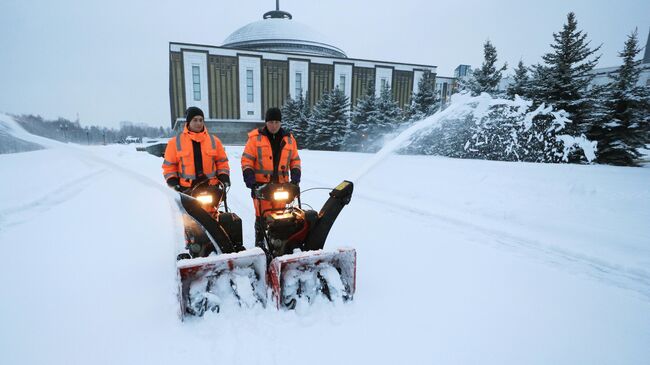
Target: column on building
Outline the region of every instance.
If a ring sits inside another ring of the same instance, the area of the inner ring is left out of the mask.
[[[413,84],[413,94],[415,94],[419,91],[418,87],[419,87],[420,80],[421,80],[424,74],[424,71],[422,70],[414,70],[413,73],[414,77]]]
[[[352,64],[344,64],[334,62],[334,79],[335,87],[339,88],[351,101],[352,89]]]
[[[302,60],[293,60],[289,59],[289,89],[290,95],[292,99],[297,99],[301,95],[306,98],[306,96],[308,81],[309,62]]]
[[[207,52],[197,52],[183,51],[185,82],[185,97],[187,107],[194,106],[201,108],[206,116],[210,115],[208,88]]]
[[[240,115],[242,120],[263,120],[261,98],[261,57],[239,56],[240,103]]]
[[[375,79],[375,93],[376,97],[380,96],[381,89],[385,86],[391,89],[392,85],[392,76],[393,68],[386,67],[376,66]]]

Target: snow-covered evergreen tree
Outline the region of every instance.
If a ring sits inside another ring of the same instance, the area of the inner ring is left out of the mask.
[[[484,59],[481,68],[474,70],[464,86],[467,89],[474,95],[478,95],[483,92],[493,95],[497,93],[498,86],[501,80],[503,71],[505,71],[507,67],[507,63],[498,69],[496,68],[497,56],[497,50],[488,39],[484,45]]]
[[[566,127],[571,124],[567,112],[554,110],[552,106],[547,107],[543,104],[531,110],[533,103],[516,96],[513,101],[502,99],[495,99],[486,111],[481,112],[479,107],[472,115],[474,122],[470,128],[472,136],[464,146],[468,158],[474,158],[509,161],[546,162],[569,162],[569,155],[574,154],[583,155],[586,160],[590,161],[595,158],[593,151],[595,143],[590,142],[583,137],[576,137],[565,134]]]
[[[411,99],[411,103],[404,114],[406,120],[413,121],[421,120],[435,113],[440,107],[440,98],[435,89],[435,78],[434,74],[428,71],[425,71],[422,78],[419,79],[417,90],[413,95]]]
[[[530,78],[528,74],[528,68],[524,64],[522,60],[520,60],[514,74],[513,79],[513,83],[508,87],[507,92],[507,96],[513,100],[516,94],[523,98],[529,96],[530,92]]]
[[[349,101],[348,97],[337,87],[331,91],[324,93],[320,100],[315,105],[312,112],[312,118],[310,118],[308,143],[310,148],[322,150],[340,150],[347,134]]]
[[[593,105],[594,92],[590,91],[589,86],[594,77],[590,72],[594,69],[600,56],[592,57],[601,47],[591,49],[587,40],[587,34],[578,29],[575,14],[572,12],[567,15],[567,22],[559,33],[553,33],[554,42],[551,46],[553,51],[543,56],[543,64],[533,65],[532,69],[533,75],[531,85],[532,95],[537,104],[545,103],[554,105],[555,108],[565,110],[573,122],[568,128],[571,135],[586,134],[590,128],[589,122],[591,109]]]
[[[566,135],[566,127],[571,124],[567,112],[554,110],[552,106],[541,105],[534,109],[532,101],[525,100],[517,96],[514,100],[494,99],[486,93],[456,106],[458,111],[453,116],[443,120],[436,127],[418,135],[412,139],[410,145],[401,151],[408,153],[440,155],[451,157],[515,161],[544,162],[568,162],[569,156],[578,154],[583,155],[586,160],[591,161],[595,158],[595,144],[582,136]]]
[[[380,96],[376,99],[377,114],[378,112],[379,123],[373,125],[377,128],[378,134],[389,133],[398,127],[402,118],[402,111],[397,102],[393,100],[391,88],[387,85],[383,86],[380,91]]]
[[[308,148],[307,141],[308,126],[311,113],[310,109],[303,95],[301,94],[295,99],[288,97],[282,108],[283,122],[283,127],[291,132],[295,138],[300,148]]]
[[[634,60],[641,50],[638,46],[637,29],[625,41],[624,49],[618,55],[624,60],[618,71],[612,78],[612,82],[605,87],[599,106],[601,107],[602,117],[592,128],[589,135],[598,142],[597,162],[607,164],[635,166],[640,155],[638,149],[644,147],[646,143],[650,143],[648,132],[650,128],[650,96],[647,87],[637,86],[639,78],[641,60]]]
[[[292,99],[290,96],[286,98],[284,105],[281,107],[282,115],[282,124],[283,128],[291,131],[295,134],[295,126],[296,126],[300,116],[300,110],[298,106],[297,99]]]
[[[345,139],[343,149],[351,151],[364,151],[368,148],[370,141],[369,137],[371,130],[371,125],[379,123],[378,113],[376,103],[374,83],[369,83],[364,94],[357,102],[352,111],[348,126],[348,132]]]

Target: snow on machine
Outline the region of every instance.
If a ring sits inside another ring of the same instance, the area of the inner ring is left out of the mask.
[[[242,243],[241,219],[227,208],[226,190],[222,185],[210,186],[205,182],[180,194],[181,205],[185,212],[184,217],[186,251],[178,256],[177,266],[180,279],[179,298],[181,302],[181,316],[201,316],[207,311],[219,312],[224,306],[233,305],[249,308],[259,304],[265,306],[267,302],[267,284],[271,287],[272,298],[277,308],[294,308],[300,303],[310,303],[320,297],[332,301],[347,301],[353,298],[356,282],[356,251],[351,248],[341,248],[334,251],[323,250],[324,244],[332,225],[343,207],[350,202],[354,184],[345,180],[330,192],[330,196],[319,212],[301,209],[300,188],[290,183],[270,183],[257,186],[253,192],[257,199],[273,201],[278,208],[262,212],[263,246],[246,250]]]
[[[310,303],[320,297],[325,297],[331,301],[345,301],[352,300],[356,284],[356,251],[351,248],[340,248],[334,251],[323,251],[326,238],[335,220],[344,206],[350,202],[353,190],[353,182],[344,181],[331,191],[327,200],[319,212],[301,209],[300,190],[296,185],[289,183],[271,183],[260,185],[253,190],[257,200],[266,200],[280,203],[281,208],[263,211],[262,228],[264,239],[264,250],[271,261],[268,270],[268,280],[271,287],[273,300],[278,308],[295,308],[300,301]]]

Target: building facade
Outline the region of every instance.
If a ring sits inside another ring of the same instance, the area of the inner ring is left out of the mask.
[[[217,131],[224,143],[245,143],[246,132],[262,124],[265,110],[271,107],[281,107],[288,98],[296,98],[301,95],[313,106],[324,93],[336,88],[341,89],[349,98],[352,108],[370,85],[374,85],[376,96],[385,84],[391,89],[394,100],[402,107],[409,104],[411,96],[417,89],[417,85],[424,72],[436,73],[436,66],[348,58],[344,51],[333,45],[323,36],[305,25],[292,20],[291,14],[277,9],[264,14],[262,20],[248,24],[232,33],[221,46],[169,42],[170,102],[172,129],[182,129],[186,107],[199,106],[204,112],[208,129]]]
[[[436,82],[435,90],[440,98],[440,99],[443,104],[447,104],[450,100],[452,94],[456,92],[457,85],[455,77],[450,77],[436,76],[435,82]]]

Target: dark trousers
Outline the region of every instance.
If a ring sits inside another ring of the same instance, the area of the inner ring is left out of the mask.
[[[264,248],[265,244],[264,239],[264,230],[263,226],[262,217],[256,217],[255,222],[255,246]]]

